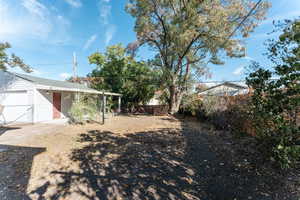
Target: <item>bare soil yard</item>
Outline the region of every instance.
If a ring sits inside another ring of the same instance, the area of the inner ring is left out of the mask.
[[[113,119],[103,126],[96,124],[63,126],[48,133],[40,134],[18,140],[18,144],[6,142],[2,142],[0,137],[0,148],[7,150],[0,152],[0,185],[0,199],[16,200],[21,199],[40,200],[44,199],[71,200],[151,200],[179,199],[194,200],[236,200],[251,199],[268,200],[299,199],[300,180],[297,171],[284,173],[274,170],[270,171],[263,164],[253,163],[239,145],[225,134],[216,132],[209,126],[189,119],[179,120],[172,117],[136,116],[120,116]]]

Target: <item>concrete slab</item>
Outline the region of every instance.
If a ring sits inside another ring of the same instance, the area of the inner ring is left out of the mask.
[[[28,124],[26,125],[18,125],[10,126],[0,127],[0,144],[15,145],[21,143],[26,140],[38,135],[47,134],[54,132],[61,129],[66,126],[68,126],[64,123],[60,122],[61,123],[51,123],[53,124],[47,123]]]

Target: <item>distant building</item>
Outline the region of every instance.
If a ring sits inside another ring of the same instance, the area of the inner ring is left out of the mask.
[[[162,105],[163,103],[161,101],[161,96],[163,93],[163,91],[159,91],[161,90],[157,91],[156,91],[152,99],[150,99],[150,101],[145,105],[152,105],[150,106],[158,105]]]
[[[249,91],[249,87],[248,89],[247,85],[242,82],[222,82],[224,83],[217,84],[213,86],[209,87],[198,92],[199,96],[234,96],[243,94],[247,94]]]

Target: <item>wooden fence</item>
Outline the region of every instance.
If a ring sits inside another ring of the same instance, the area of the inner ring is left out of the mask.
[[[127,108],[123,109],[122,110],[123,113],[127,113],[142,114],[149,114],[157,116],[161,115],[165,115],[168,114],[169,107],[167,106],[169,105],[139,105],[134,108],[130,109]]]

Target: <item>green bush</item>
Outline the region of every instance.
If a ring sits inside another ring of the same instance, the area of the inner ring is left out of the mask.
[[[73,103],[69,112],[70,118],[72,123],[85,123],[88,121],[98,121],[99,117],[100,119],[99,113],[100,111],[97,99],[94,97],[90,95],[82,95]]]
[[[187,116],[192,116],[200,118],[202,113],[202,102],[199,98],[197,94],[191,94],[183,96],[183,98],[180,106],[179,113],[183,114]]]
[[[251,114],[253,117],[254,127],[256,131],[256,137],[258,141],[262,146],[261,151],[273,160],[278,162],[282,168],[287,168],[296,166],[300,159],[300,128],[297,122],[297,117],[300,104],[300,66],[299,62],[300,58],[300,20],[287,21],[283,24],[281,24],[279,28],[283,27],[282,33],[279,37],[279,41],[271,41],[269,45],[269,58],[276,64],[272,71],[261,68],[257,62],[252,65],[257,69],[247,77],[247,84],[253,88],[253,94],[251,98]]]

